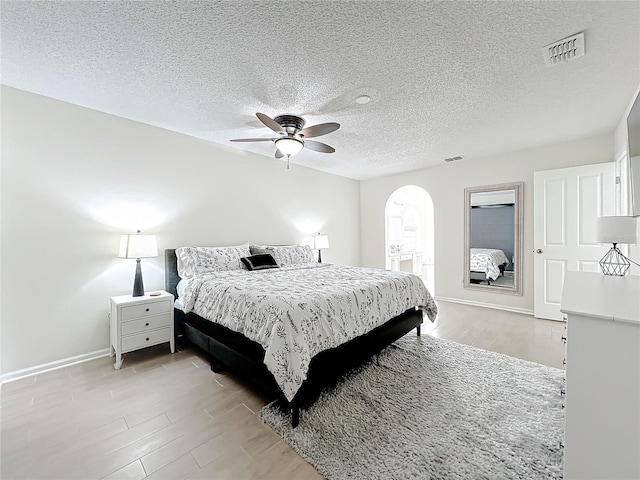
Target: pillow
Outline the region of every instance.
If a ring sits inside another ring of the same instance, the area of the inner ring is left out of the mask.
[[[250,245],[251,256],[252,255],[270,253],[271,253],[271,250],[267,250],[269,249],[277,247],[289,247],[298,246],[294,244],[295,245]]]
[[[272,254],[272,250],[271,249],[270,251],[268,246],[263,246],[251,245],[250,248],[250,252],[252,256],[257,255]]]
[[[258,270],[274,268],[278,268],[279,266],[274,258],[271,254],[259,254],[241,258],[242,263],[250,270]]]
[[[178,274],[181,278],[190,278],[195,275],[218,271],[242,269],[243,265],[240,258],[250,256],[249,243],[240,245],[224,247],[179,247],[176,251]]]
[[[251,250],[252,254],[271,254],[275,259],[279,266],[294,265],[308,263],[315,263],[315,259],[310,246],[306,245],[289,245],[285,246],[266,246],[262,247],[258,246],[251,246]]]

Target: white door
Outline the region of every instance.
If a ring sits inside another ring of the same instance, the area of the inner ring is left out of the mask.
[[[567,270],[593,272],[600,271],[598,262],[608,249],[595,241],[595,220],[598,216],[615,215],[615,162],[536,172],[534,173],[534,317],[558,320],[563,318],[560,308],[564,275]]]

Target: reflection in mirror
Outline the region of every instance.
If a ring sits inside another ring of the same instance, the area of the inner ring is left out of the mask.
[[[498,293],[521,294],[521,290],[522,222],[522,182],[481,187],[465,188],[465,261],[464,284],[465,288],[486,290]]]

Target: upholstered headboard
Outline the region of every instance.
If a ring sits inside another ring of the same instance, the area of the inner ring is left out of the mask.
[[[175,249],[165,249],[165,290],[170,293],[174,295],[175,298],[177,298],[177,294],[176,287],[181,278],[178,276],[177,265],[177,258],[175,253]]]

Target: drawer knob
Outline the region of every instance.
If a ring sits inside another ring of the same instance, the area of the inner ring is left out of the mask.
[[[149,326],[149,325],[148,321],[145,325],[145,326]]]
[[[149,308],[146,308],[147,313],[149,310]]]
[[[146,341],[149,341],[149,338],[147,336]]]

